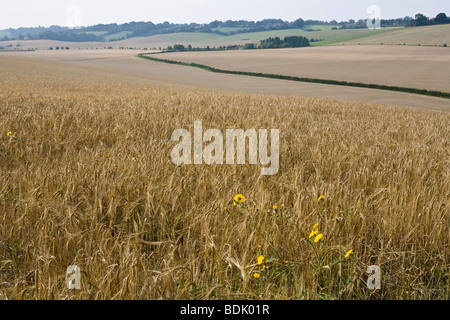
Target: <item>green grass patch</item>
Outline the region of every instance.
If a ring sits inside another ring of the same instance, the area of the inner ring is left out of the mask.
[[[381,29],[376,29],[372,30],[366,29],[355,29],[329,30],[324,33],[324,37],[317,39],[323,39],[322,41],[318,41],[311,44],[313,46],[321,46],[334,44],[339,43],[346,41],[361,39],[383,33],[390,32],[397,30],[399,28],[383,28]]]
[[[384,28],[380,30],[357,29],[325,30],[308,32],[301,29],[290,29],[254,32],[248,32],[236,34],[228,36],[212,33],[193,32],[189,33],[177,33],[156,35],[149,37],[166,41],[174,44],[178,43],[185,44],[190,44],[200,46],[215,46],[225,44],[237,44],[247,42],[257,43],[262,40],[272,37],[276,37],[283,38],[287,36],[302,36],[311,39],[323,39],[322,41],[311,43],[315,46],[332,44],[353,39],[362,38],[389,31],[395,30],[398,28]]]
[[[79,32],[81,33],[92,34],[98,36],[102,36],[108,33],[106,32],[108,31],[87,31],[85,32]]]
[[[241,30],[249,30],[248,28],[238,27],[220,27],[216,28],[213,28],[210,30],[214,31],[218,31],[226,33],[233,32],[237,32]]]
[[[129,34],[133,33],[130,31],[122,31],[124,32],[114,33],[116,34],[105,35],[104,38],[105,41],[111,41],[118,40],[123,38],[127,38]]]
[[[310,29],[323,31],[330,30],[334,27],[338,28],[342,27],[338,25],[305,25],[303,29]]]

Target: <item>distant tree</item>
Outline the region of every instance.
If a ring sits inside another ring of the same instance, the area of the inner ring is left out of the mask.
[[[301,18],[298,19],[293,22],[293,25],[297,28],[303,28],[305,24],[304,20]]]
[[[255,49],[255,45],[252,43],[248,43],[244,45],[243,48],[244,50],[251,49]]]
[[[289,37],[285,37],[282,41],[279,37],[269,38],[268,38],[259,42],[257,46],[257,49],[281,48],[292,47],[303,47],[310,46],[309,40],[305,37],[299,36],[287,36]]]
[[[180,44],[175,44],[173,48],[174,51],[185,51],[185,46]]]
[[[444,13],[439,13],[434,19],[434,24],[443,24],[450,23],[450,21],[446,14]]]
[[[208,27],[212,28],[216,28],[219,27],[219,24],[222,23],[217,20],[214,21],[210,23],[209,23]]]
[[[424,15],[419,13],[420,14],[416,14],[415,19],[415,26],[425,26],[429,24],[429,18]]]

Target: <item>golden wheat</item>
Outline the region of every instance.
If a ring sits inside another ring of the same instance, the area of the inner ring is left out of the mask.
[[[449,290],[450,118],[448,113],[339,101],[211,92],[110,79],[85,78],[74,68],[59,73],[36,64],[10,60],[0,65],[2,71],[0,107],[0,299],[369,299],[449,299]],[[260,165],[186,165],[177,167],[171,161],[171,133],[180,127],[191,130],[195,120],[202,120],[204,128],[276,128],[280,130],[280,172],[274,176],[260,176]],[[382,271],[382,289],[375,292],[366,288],[368,265],[379,265]],[[70,290],[65,286],[66,268],[77,264],[82,271],[81,290]],[[318,221],[322,239],[314,243],[307,236]],[[235,194],[245,195],[245,202],[232,205]],[[354,250],[348,258],[343,257],[350,250]],[[260,254],[266,259],[258,264]]]

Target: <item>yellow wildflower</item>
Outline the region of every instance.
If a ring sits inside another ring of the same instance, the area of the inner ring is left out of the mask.
[[[320,196],[317,201],[319,202],[325,199],[325,197],[324,196]]]
[[[315,237],[314,242],[318,242],[323,236],[323,234],[319,234]]]
[[[239,194],[235,196],[234,199],[235,202],[240,203],[244,201],[245,201],[245,196],[241,195],[243,194]]]
[[[319,229],[318,228],[319,224],[317,223],[315,224],[314,224],[313,228],[314,228],[312,232],[310,233],[309,238],[311,238],[319,233]]]
[[[260,274],[258,273],[254,273],[253,276],[254,278],[259,279],[260,278]]]
[[[352,254],[353,250],[349,250],[345,255],[345,258],[347,258]]]
[[[273,207],[273,209],[277,209],[278,208],[275,204]]]
[[[11,131],[7,133],[7,135],[8,137],[12,135],[13,133]]]
[[[260,255],[258,258],[258,265],[261,265],[265,258],[264,255]]]

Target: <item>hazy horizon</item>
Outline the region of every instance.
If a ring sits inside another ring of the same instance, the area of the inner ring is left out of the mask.
[[[94,2],[86,0],[43,0],[39,1],[27,0],[18,0],[3,4],[0,14],[0,29],[27,27],[69,26],[69,21],[73,21],[76,14],[77,26],[88,26],[100,24],[116,23],[120,24],[135,21],[151,21],[155,23],[160,23],[166,21],[173,23],[208,23],[215,20],[239,20],[258,21],[270,18],[293,21],[301,17],[305,20],[342,21],[364,19],[368,18],[367,8],[372,5],[380,6],[382,19],[402,18],[420,13],[430,17],[435,17],[440,11],[450,15],[450,2],[442,0],[400,0],[396,1],[384,0],[328,0],[304,1],[282,0],[276,2],[265,0],[236,1],[198,0],[187,1],[177,0],[158,0],[148,1],[142,0],[114,1],[99,0]]]

